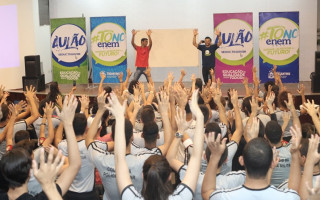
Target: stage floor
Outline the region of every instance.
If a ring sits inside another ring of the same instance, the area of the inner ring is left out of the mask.
[[[79,84],[81,85],[77,85],[77,89],[75,90],[74,94],[78,96],[84,94],[85,94],[90,97],[93,97],[97,96],[99,84]],[[229,88],[233,88],[237,90],[239,95],[239,97],[243,97],[245,94],[245,90],[243,84],[236,84],[224,83],[221,87],[224,96],[228,95],[226,93]],[[312,93],[311,90],[311,81],[303,81],[299,84],[304,84],[305,88],[305,94],[306,96],[313,95],[320,95],[320,93]],[[292,92],[294,95],[299,96],[297,89],[298,84],[294,83],[285,83],[284,85],[286,86],[288,90]],[[62,94],[68,94],[71,90],[73,86],[71,85],[73,84],[59,84]],[[43,91],[37,92],[38,95],[44,95],[48,94],[49,90],[49,85],[51,83],[46,84],[46,89]],[[14,89],[8,91],[11,93],[23,93],[22,87],[18,89]],[[118,87],[119,87],[119,84],[113,83],[107,83],[102,85],[107,86],[109,86],[113,88]],[[155,86],[157,90],[164,83],[160,82],[155,82]],[[191,82],[184,82],[185,86],[187,87],[191,87]],[[260,83],[260,89],[263,90],[264,85]],[[145,84],[145,88],[147,88],[146,82]]]

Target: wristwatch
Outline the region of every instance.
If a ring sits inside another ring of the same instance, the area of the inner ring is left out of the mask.
[[[184,135],[178,132],[176,132],[175,137],[178,138],[182,138],[183,136]]]

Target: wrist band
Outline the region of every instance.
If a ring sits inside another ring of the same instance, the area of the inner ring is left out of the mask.
[[[41,127],[43,125],[46,125],[46,123],[41,123]]]
[[[7,151],[11,151],[13,147],[12,145],[7,145],[6,150]]]
[[[45,137],[40,137],[39,142],[40,145],[42,145],[46,139]]]

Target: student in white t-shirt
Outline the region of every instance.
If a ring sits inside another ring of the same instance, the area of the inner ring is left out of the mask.
[[[143,130],[141,134],[141,136],[144,140],[144,147],[137,146],[133,141],[131,149],[132,154],[139,154],[144,152],[153,151],[156,149],[160,152],[160,155],[164,155],[165,156],[170,145],[172,140],[172,136],[171,125],[169,119],[168,108],[169,110],[169,96],[163,91],[156,95],[158,102],[158,109],[161,115],[164,129],[164,144],[159,146],[157,146],[157,139],[159,139],[159,131],[157,123],[153,120],[143,124]],[[151,112],[142,112],[141,117],[142,118],[154,118],[154,116],[153,111]],[[142,116],[144,115],[148,115],[149,113],[149,116]]]
[[[97,200],[98,198],[96,192],[94,189],[94,171],[95,167],[92,161],[90,160],[88,151],[85,144],[85,139],[86,135],[85,133],[87,125],[87,120],[85,115],[81,113],[76,113],[73,122],[73,126],[76,137],[77,143],[79,148],[81,160],[81,167],[77,175],[71,185],[68,191],[64,197],[65,200],[72,199],[77,199],[82,200],[80,199],[86,200],[84,199]],[[66,140],[62,140],[58,145],[58,149],[62,151],[63,155],[68,157],[68,145]]]
[[[187,170],[186,175],[182,182],[173,193],[170,187],[170,167],[168,162],[163,156],[154,155],[147,159],[143,166],[143,173],[144,185],[140,194],[138,191],[133,188],[130,175],[128,169],[128,165],[125,159],[126,152],[124,147],[125,141],[124,126],[123,128],[124,118],[125,106],[120,104],[115,95],[112,95],[111,108],[109,108],[114,114],[118,123],[116,129],[117,135],[116,133],[115,148],[115,160],[117,176],[117,183],[123,199],[144,199],[148,200],[155,199],[180,199],[191,200],[196,187],[198,176],[192,175],[195,173],[199,173],[203,142],[203,116],[197,102],[198,89],[197,91],[193,93],[190,107],[197,119],[196,132],[194,139],[194,145],[195,147],[189,163],[189,167]]]
[[[243,184],[245,179],[245,171],[234,172],[230,172],[225,175],[220,173],[223,163],[227,162],[228,152],[228,148],[226,148],[220,160],[218,165],[217,180],[217,188],[226,189],[235,187]],[[188,169],[188,165],[184,165],[184,164],[175,158],[176,156],[178,146],[180,138],[176,137],[172,143],[172,144],[167,155],[168,162],[170,163],[171,168],[178,172],[181,180],[185,177],[186,170]],[[176,118],[178,127],[178,133],[185,133],[185,129],[189,126],[185,119],[185,111],[178,110]],[[204,177],[204,173],[200,171],[194,198],[194,199],[198,200],[202,199],[201,193],[201,189],[202,183]],[[218,124],[214,123],[210,123],[206,125],[214,125],[210,127],[210,130],[206,128],[206,131],[212,132],[221,133],[221,130]],[[207,146],[205,153],[205,158],[210,160],[210,151]],[[242,125],[240,116],[238,111],[239,119],[240,124],[242,130]]]
[[[250,124],[246,128],[252,138],[246,145],[243,151],[243,157],[240,157],[240,163],[244,165],[247,176],[244,185],[238,187],[233,189],[223,190],[217,190],[216,185],[216,178],[217,166],[221,156],[225,148],[225,141],[221,142],[221,138],[219,135],[216,140],[214,134],[208,136],[208,146],[212,152],[206,175],[205,176],[202,187],[202,196],[205,200],[210,199],[229,199],[235,200],[239,199],[256,200],[266,200],[270,198],[287,200],[292,199],[299,200],[300,198],[297,192],[299,188],[300,179],[299,152],[300,141],[302,136],[299,128],[292,129],[292,137],[295,139],[291,147],[292,161],[290,171],[290,179],[289,190],[279,190],[270,184],[270,180],[269,175],[274,167],[277,163],[277,158],[273,156],[274,154],[272,149],[267,141],[262,138],[256,138],[258,134],[258,121],[255,117],[254,123]],[[255,134],[255,138],[251,136]]]
[[[99,108],[93,121],[88,131],[87,136],[85,140],[86,144],[89,154],[90,159],[94,164],[99,172],[103,183],[104,191],[103,200],[112,199],[121,199],[121,194],[117,186],[116,180],[116,176],[118,176],[118,172],[116,175],[115,165],[114,154],[108,152],[112,144],[94,140],[95,136],[97,133],[98,127],[101,117],[107,108],[105,102],[106,96],[103,91],[97,98]],[[157,152],[144,152],[140,154],[136,155],[131,154],[131,143],[133,139],[133,127],[130,121],[127,118],[123,124],[125,131],[126,144],[123,146],[126,146],[126,153],[127,153],[125,158],[129,166],[130,174],[133,181],[134,187],[139,191],[141,191],[143,182],[142,175],[142,167],[145,160],[152,155],[153,155]],[[116,118],[116,122],[112,126],[112,137],[116,142],[115,135],[117,131],[115,127],[118,123]]]

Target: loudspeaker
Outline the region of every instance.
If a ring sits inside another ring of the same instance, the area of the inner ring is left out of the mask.
[[[312,72],[310,76],[311,80],[311,91],[314,93],[319,93],[320,91],[320,74],[316,74],[314,71],[313,74]]]
[[[34,55],[30,56],[25,56],[25,73],[26,77],[36,77],[41,76],[40,59],[40,55]]]
[[[320,51],[316,51],[315,54],[315,72],[316,74],[320,74]]]
[[[45,90],[45,77],[43,73],[41,76],[37,77],[30,77],[24,76],[22,77],[23,85],[23,90],[26,91],[26,87],[28,86],[29,88],[31,85],[34,86],[37,92]]]

